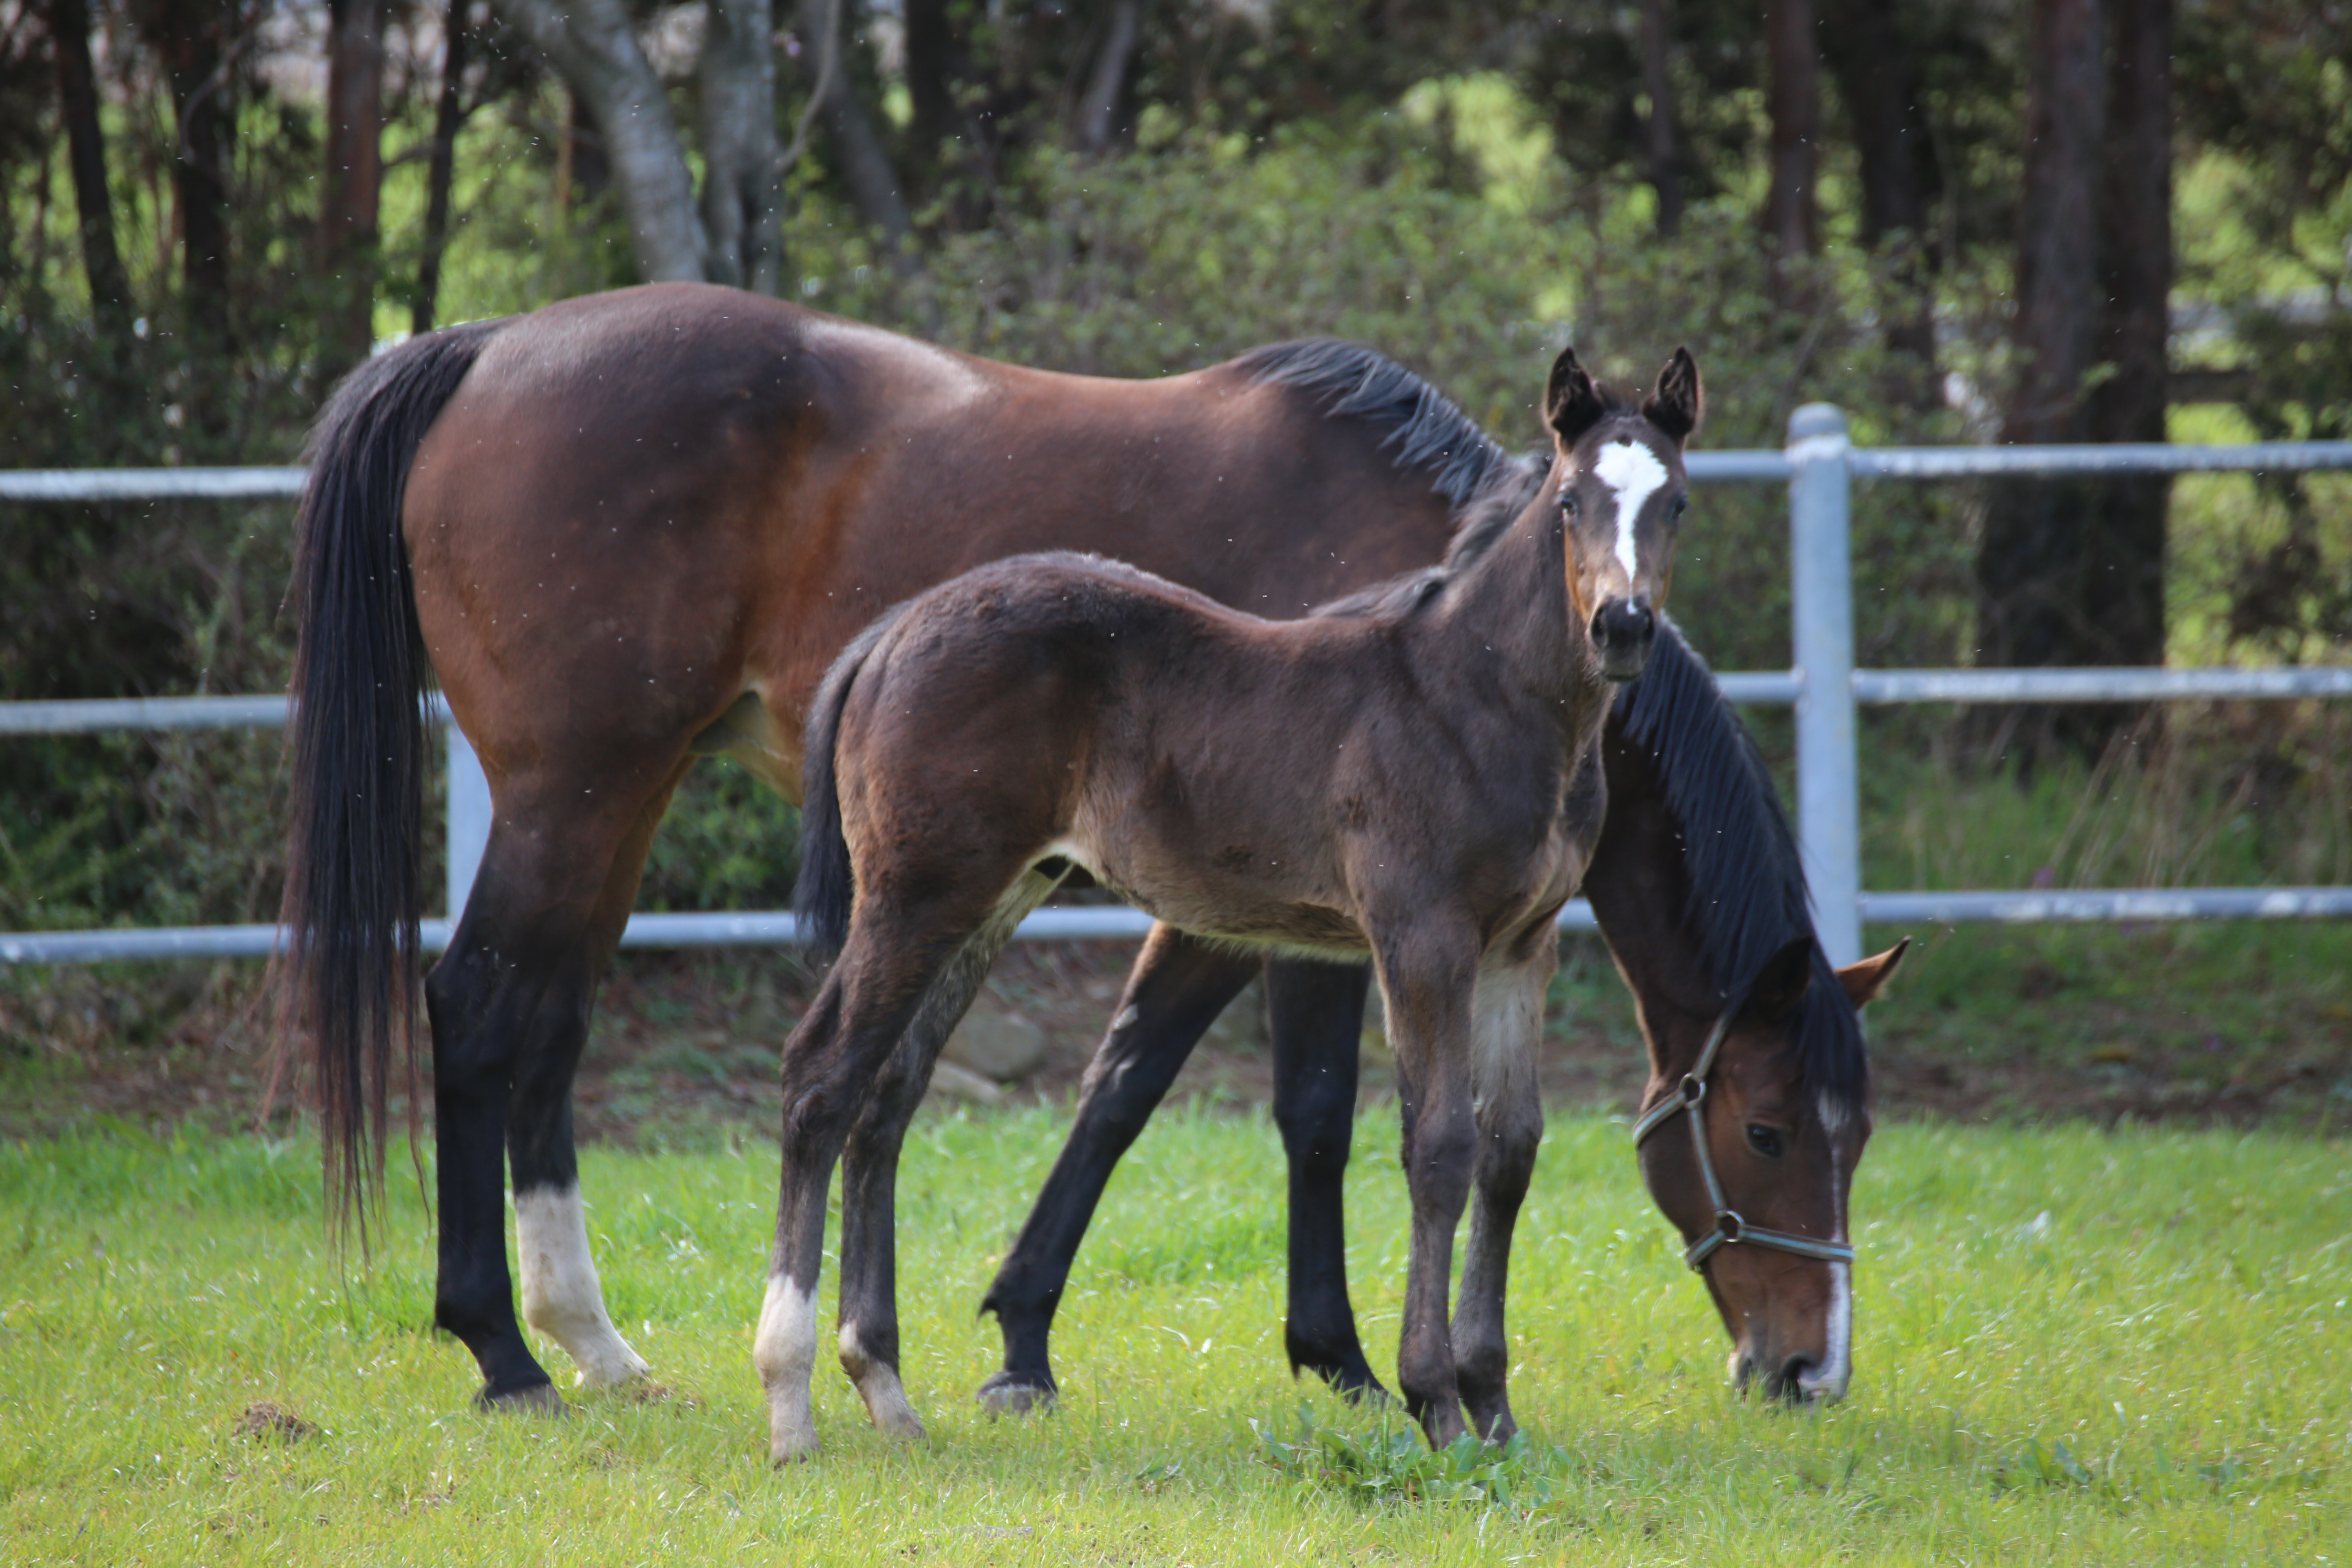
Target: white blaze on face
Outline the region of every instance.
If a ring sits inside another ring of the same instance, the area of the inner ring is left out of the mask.
[[[1615,517],[1615,557],[1624,571],[1628,594],[1633,592],[1638,571],[1635,531],[1643,505],[1670,478],[1666,468],[1647,447],[1628,437],[1604,446],[1591,470],[1612,491]]]
[[[523,1316],[530,1327],[558,1342],[578,1365],[578,1383],[593,1387],[612,1387],[646,1374],[649,1366],[614,1329],[602,1299],[600,1282],[590,1250],[577,1184],[559,1188],[539,1188],[516,1195],[514,1207]]]
[[[1835,1400],[1843,1397],[1851,1380],[1852,1289],[1851,1265],[1840,1261],[1829,1264],[1832,1279],[1825,1329],[1823,1363],[1800,1380],[1800,1391],[1810,1399]],[[1830,1141],[1830,1168],[1836,1224],[1832,1240],[1849,1241],[1843,1176],[1835,1142],[1844,1122],[1843,1110],[1825,1094],[1819,1104],[1825,1133]]]

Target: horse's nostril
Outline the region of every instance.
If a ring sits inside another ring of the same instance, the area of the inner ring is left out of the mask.
[[[1806,1396],[1805,1379],[1816,1370],[1816,1363],[1811,1358],[1800,1355],[1790,1357],[1781,1367],[1775,1392],[1784,1398],[1797,1401]]]

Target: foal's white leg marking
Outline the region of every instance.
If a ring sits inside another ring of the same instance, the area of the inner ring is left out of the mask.
[[[1615,556],[1624,570],[1629,595],[1637,580],[1636,524],[1647,500],[1669,479],[1667,469],[1646,446],[1628,438],[1604,446],[1593,467],[1593,472],[1613,491],[1616,526]]]
[[[772,1459],[778,1464],[812,1457],[819,1447],[809,1399],[817,1343],[814,1290],[801,1292],[785,1273],[770,1277],[755,1336],[753,1361],[769,1400],[772,1432]]]
[[[1474,1004],[1472,1082],[1474,1105],[1481,1108],[1536,1094],[1533,1044],[1538,1038],[1549,969],[1545,964],[1534,963],[1514,968],[1482,971],[1477,976]]]
[[[578,1384],[593,1387],[613,1387],[646,1374],[649,1366],[615,1330],[602,1298],[599,1279],[591,1254],[577,1184],[559,1188],[538,1188],[517,1195],[514,1204],[523,1315],[528,1325],[559,1343],[576,1363]]]
[[[840,1359],[867,1407],[870,1418],[877,1426],[895,1436],[919,1441],[927,1434],[907,1396],[897,1371],[866,1352],[856,1322],[844,1322],[839,1329],[838,1346]]]

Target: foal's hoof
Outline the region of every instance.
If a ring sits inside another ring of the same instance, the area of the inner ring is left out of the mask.
[[[1007,1369],[992,1375],[977,1393],[978,1403],[992,1415],[1024,1415],[1034,1411],[1053,1409],[1057,1400],[1057,1390],[1049,1373],[1019,1373]]]
[[[499,1392],[485,1387],[476,1396],[477,1408],[487,1413],[562,1417],[567,1414],[567,1408],[551,1382]]]

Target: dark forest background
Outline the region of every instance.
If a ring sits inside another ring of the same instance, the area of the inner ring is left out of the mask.
[[[1800,402],[1843,405],[1862,442],[2249,439],[2352,436],[2352,5],[2341,0],[0,0],[0,467],[287,463],[334,378],[401,334],[649,278],[702,278],[764,290],[993,356],[1101,374],[1150,376],[1310,332],[1366,340],[1431,376],[1508,442],[1535,435],[1528,397],[1564,340],[1614,375],[1643,375],[1680,342],[1706,367],[1713,447],[1774,445]],[[1864,665],[2340,661],[2352,639],[2352,495],[2340,479],[2287,477],[1863,489],[1856,498],[1859,656]],[[1876,886],[2352,879],[2346,718],[2308,704],[2042,715],[1913,710],[1870,716],[1872,878]],[[291,509],[277,503],[0,507],[0,700],[281,689],[292,630],[281,610]],[[0,749],[0,929],[267,919],[278,877],[277,737],[215,734],[11,742]],[[1721,486],[1703,495],[1676,585],[1676,615],[1720,668],[1786,662],[1785,501],[1767,489]],[[713,771],[666,829],[646,898],[656,907],[772,904],[789,889],[788,812]]]

